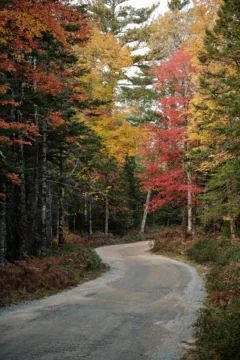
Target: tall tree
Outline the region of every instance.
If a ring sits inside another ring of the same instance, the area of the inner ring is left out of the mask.
[[[155,67],[154,72],[157,78],[156,88],[160,97],[156,104],[157,110],[160,114],[162,120],[155,125],[152,131],[153,135],[149,140],[149,145],[147,148],[149,160],[146,168],[142,176],[144,187],[148,190],[153,190],[157,193],[151,202],[151,209],[156,209],[168,203],[178,203],[187,204],[188,214],[188,232],[193,233],[193,207],[194,195],[198,190],[194,183],[191,172],[191,164],[187,157],[186,151],[188,151],[189,145],[185,137],[189,119],[189,104],[193,95],[193,90],[191,86],[191,77],[194,70],[191,64],[189,55],[180,48],[172,57]]]
[[[199,95],[194,102],[195,108],[195,122],[192,126],[192,138],[198,141],[195,148],[195,154],[200,154],[199,161],[200,159],[199,169],[209,174],[208,193],[205,200],[211,201],[210,212],[214,212],[214,208],[219,210],[218,214],[226,219],[228,218],[230,222],[230,226],[233,239],[235,235],[234,225],[238,212],[235,201],[237,197],[238,181],[238,168],[237,159],[239,155],[240,146],[239,141],[240,130],[239,123],[239,73],[240,69],[239,64],[239,50],[240,44],[239,40],[240,32],[238,24],[240,19],[239,6],[238,1],[230,0],[225,0],[218,13],[218,18],[212,31],[208,30],[204,41],[204,47],[199,57],[202,66],[202,70],[200,78]],[[228,173],[232,175],[230,180],[228,176],[223,175]],[[226,212],[228,208],[228,215]]]
[[[6,189],[6,211],[8,258],[13,260],[24,256],[28,253],[37,253],[40,246],[42,250],[42,256],[46,256],[46,215],[49,179],[47,175],[51,156],[49,151],[50,143],[54,140],[56,149],[63,143],[68,143],[72,116],[74,112],[73,108],[77,103],[81,106],[84,100],[83,89],[77,88],[74,73],[69,68],[76,60],[72,46],[77,43],[84,43],[89,32],[85,18],[75,6],[61,1],[52,1],[44,2],[21,0],[1,2],[0,8],[1,14],[1,30],[2,34],[0,42],[2,52],[1,73],[1,97],[0,125],[4,135],[1,139],[1,187]],[[40,203],[42,218],[37,217]],[[41,247],[37,236],[38,231],[41,235]],[[28,230],[34,230],[36,236],[31,233],[27,236]]]
[[[158,3],[154,4],[150,7],[136,8],[128,4],[128,0],[90,0],[88,3],[88,7],[90,12],[93,16],[94,20],[98,22],[101,28],[104,33],[111,33],[116,36],[122,39],[123,43],[131,42],[135,40],[139,41],[139,31],[128,29],[127,30],[127,26],[131,24],[140,25],[145,24],[159,5]]]

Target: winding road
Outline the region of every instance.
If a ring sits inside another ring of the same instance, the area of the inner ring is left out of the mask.
[[[196,318],[196,313],[201,305],[204,298],[204,289],[202,281],[193,267],[161,256],[150,254],[148,241],[134,244],[107,246],[96,250],[104,262],[109,264],[112,269],[97,279],[81,285],[71,290],[40,300],[31,302],[4,310],[0,314],[0,360],[7,360],[121,360],[180,360],[183,351],[182,342],[193,336],[193,325]]]

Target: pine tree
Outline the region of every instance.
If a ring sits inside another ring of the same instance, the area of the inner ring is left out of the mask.
[[[130,44],[129,48],[132,52],[146,45],[150,35],[150,20],[153,13],[159,5],[158,3],[151,5],[153,6],[142,8],[135,8],[128,5],[126,0],[92,0],[89,5],[89,9],[93,16],[99,23],[102,31],[106,33],[110,32],[117,38],[119,42],[125,45]],[[151,120],[154,116],[151,110],[152,105],[155,100],[155,91],[152,89],[153,77],[149,72],[151,64],[148,62],[154,60],[149,58],[148,54],[143,55],[132,55],[134,69],[137,69],[137,74],[129,74],[125,73],[124,81],[119,81],[120,92],[119,97],[119,101],[123,102],[124,104],[139,107],[138,111],[133,113],[129,119],[137,123]],[[128,25],[132,25],[131,27],[127,28]]]
[[[140,31],[136,32],[136,30],[128,29],[126,31],[126,27],[130,24],[141,25],[146,23],[150,18],[153,12],[155,11],[159,4],[157,3],[149,7],[139,8],[134,8],[133,6],[127,5],[128,1],[126,0],[90,0],[88,4],[88,8],[94,19],[100,24],[101,30],[105,33],[109,32],[121,39],[123,43],[127,43],[135,40],[135,39],[139,41],[139,36]]]
[[[237,160],[240,148],[240,129],[239,122],[240,100],[239,92],[240,84],[240,68],[239,64],[240,56],[240,32],[239,23],[240,19],[239,0],[225,0],[218,13],[218,18],[212,31],[207,30],[204,42],[204,48],[199,57],[203,69],[201,73],[199,90],[200,94],[200,100],[196,105],[196,115],[200,120],[195,124],[202,133],[201,142],[199,147],[202,158],[200,162],[200,170],[209,172],[208,190],[206,201],[208,202],[207,213],[218,213],[219,217],[229,218],[232,235],[235,238],[235,232],[234,228],[235,220],[239,213],[236,201],[238,197],[239,187]]]
[[[171,0],[169,1],[168,2],[168,6],[171,11],[179,10],[180,12],[186,5],[190,4],[190,0]]]

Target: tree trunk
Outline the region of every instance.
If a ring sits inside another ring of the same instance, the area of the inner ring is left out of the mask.
[[[26,226],[27,222],[26,199],[26,181],[24,172],[22,172],[20,176],[21,182],[16,188],[17,195],[18,199],[17,200],[18,222],[19,225],[17,234],[19,247],[19,259],[23,258],[26,254],[27,246],[26,242],[27,228]],[[19,149],[19,161],[21,165],[22,170],[23,169],[25,168],[24,147],[22,143],[21,142]],[[18,122],[23,123],[22,114],[20,110],[18,110],[17,113]],[[20,136],[20,140],[22,141],[23,140],[22,136]],[[22,94],[23,98],[24,94]]]
[[[92,229],[92,199],[90,195],[89,204],[89,236],[91,237],[93,232]]]
[[[46,229],[47,209],[47,120],[45,119],[43,120],[42,135],[42,167],[42,182],[41,187],[42,185],[41,192],[41,256],[42,258],[46,257],[47,253],[47,233]]]
[[[151,196],[151,190],[148,190],[147,195],[146,202],[143,215],[141,226],[140,233],[143,234],[144,234],[145,228],[147,217],[149,205],[150,200]]]
[[[75,234],[76,228],[76,215],[74,215],[73,218],[73,231]]]
[[[188,217],[187,226],[187,233],[188,235],[192,235],[193,233],[193,216],[192,199],[192,192],[190,189],[192,185],[192,177],[191,172],[189,169],[187,172],[187,182],[188,186],[187,201],[187,213]]]
[[[86,192],[84,195],[84,230],[87,234],[88,232],[88,208],[87,210],[88,206],[88,196]]]
[[[38,248],[39,235],[38,234],[38,227],[39,225],[37,219],[38,219],[39,209],[38,205],[39,197],[39,182],[40,184],[39,177],[39,145],[37,141],[34,146],[36,150],[35,150],[34,179],[34,190],[32,206],[32,211],[30,215],[32,218],[32,223],[31,232],[33,239],[33,253],[36,257],[37,254]],[[34,122],[37,128],[39,129],[39,121],[38,108],[37,104],[34,104]],[[36,68],[36,57],[34,57],[33,60],[33,66],[35,70]],[[37,84],[35,80],[34,82],[34,90],[36,93],[37,89]]]
[[[230,227],[231,239],[234,240],[236,239],[236,224],[233,216],[231,215],[229,216],[230,220]]]
[[[63,175],[63,150],[61,147],[60,151],[60,155],[59,172],[59,183],[60,181],[59,188],[59,220],[58,225],[59,229],[58,236],[58,246],[61,247],[62,247],[64,240],[63,232],[64,214],[64,187],[63,180],[64,182]]]
[[[48,177],[47,196],[47,212],[46,227],[47,243],[47,247],[50,248],[52,247],[52,196],[50,182],[51,172],[52,171],[48,170]]]
[[[106,193],[105,204],[105,235],[109,236],[108,235],[109,231],[109,199],[107,194]]]
[[[3,266],[5,262],[6,250],[6,193],[6,189],[5,185],[2,185],[2,187],[0,197],[0,266]]]

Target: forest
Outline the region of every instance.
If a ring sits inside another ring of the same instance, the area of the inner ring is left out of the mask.
[[[30,279],[21,291],[35,292],[38,285],[60,288],[77,284],[79,280],[73,273],[77,269],[95,269],[103,266],[92,248],[99,246],[98,239],[127,238],[132,231],[138,240],[154,237],[153,251],[168,254],[172,252],[187,253],[189,258],[202,264],[210,265],[208,305],[199,318],[198,336],[202,342],[201,359],[230,359],[239,359],[239,306],[240,250],[239,246],[240,226],[240,95],[240,0],[168,0],[168,10],[163,14],[156,13],[161,3],[141,8],[132,7],[127,0],[0,0],[0,265],[0,283],[4,296],[3,306],[10,303],[9,294],[13,286],[20,286],[22,280],[16,280],[18,275]],[[40,273],[37,267],[44,269],[37,286],[36,278]],[[72,274],[68,274],[74,260],[75,264]],[[69,243],[69,237],[74,239],[74,246]],[[220,346],[219,335],[224,341]]]
[[[89,2],[80,1],[77,5],[65,0],[54,1],[4,0],[1,4],[1,114],[1,145],[0,263],[22,259],[28,256],[46,256],[54,238],[60,248],[64,242],[64,229],[86,233],[90,238],[95,231],[107,234],[123,234],[134,228],[144,232],[145,223],[163,225],[182,224],[188,237],[199,231],[209,232],[222,230],[236,238],[239,224],[239,169],[238,140],[239,136],[238,111],[239,32],[238,23],[239,9],[236,1],[194,0],[191,7],[188,1],[173,0],[168,3],[168,11],[163,15],[153,16],[158,4],[143,8],[134,8],[122,0],[93,0]]]

